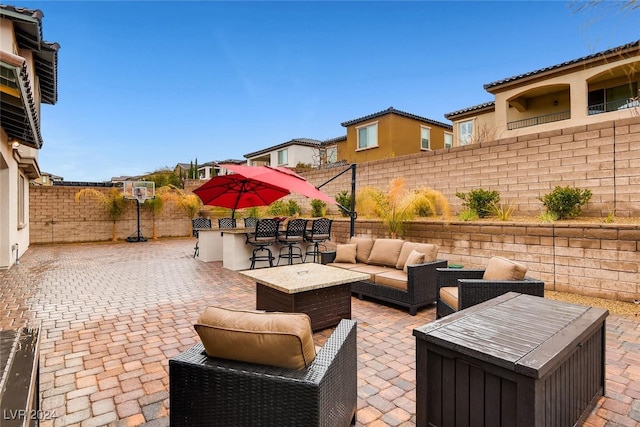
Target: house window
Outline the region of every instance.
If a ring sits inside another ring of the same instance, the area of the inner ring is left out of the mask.
[[[337,163],[337,146],[331,146],[326,148],[326,163],[330,164],[331,163]]]
[[[422,126],[421,127],[421,150],[429,150],[430,148],[430,128]]]
[[[458,124],[460,145],[462,146],[470,144],[472,139],[473,133],[473,120],[461,122]]]
[[[444,132],[444,147],[447,148],[451,148],[453,144],[453,134]]]
[[[377,136],[378,124],[376,123],[368,125],[357,128],[357,135],[358,139],[357,144],[357,150],[370,148],[378,146]]]
[[[637,82],[618,86],[610,88],[594,90],[588,93],[588,114],[590,115],[636,107],[639,105],[636,97],[638,93]]]
[[[288,162],[288,149],[282,149],[284,150],[280,150],[277,152],[278,158],[278,165],[286,165]]]
[[[26,212],[25,203],[25,178],[23,175],[19,175],[18,184],[18,227],[22,228],[25,224],[25,210]]]

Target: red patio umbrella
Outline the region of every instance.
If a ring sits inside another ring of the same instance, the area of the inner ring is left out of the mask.
[[[314,186],[303,177],[288,169],[283,167],[259,166],[261,167],[230,164],[220,164],[219,166],[240,175],[282,188],[288,189],[290,192],[294,192],[302,195],[308,198],[321,200],[327,203],[334,204],[338,204],[333,198],[324,193]]]
[[[265,206],[291,193],[288,189],[277,186],[258,180],[235,173],[230,175],[222,175],[214,177],[193,191],[202,201],[206,205],[224,207],[232,209],[232,218],[235,214],[235,210],[243,208],[259,206]]]

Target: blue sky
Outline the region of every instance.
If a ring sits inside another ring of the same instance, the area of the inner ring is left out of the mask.
[[[640,9],[624,12],[615,1],[579,12],[575,2],[555,1],[342,2],[326,1],[255,2],[185,1],[23,1],[11,5],[42,9],[44,40],[59,43],[58,104],[42,106],[43,147],[39,156],[40,170],[64,177],[68,181],[104,181],[120,175],[138,175],[197,159],[199,163],[234,158],[296,138],[328,139],[346,134],[340,123],[392,107],[445,123],[444,114],[492,100],[483,84],[564,62],[640,39]]]

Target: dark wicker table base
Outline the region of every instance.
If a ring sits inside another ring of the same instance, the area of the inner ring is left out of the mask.
[[[256,292],[256,308],[259,310],[304,313],[310,315],[312,328],[315,331],[335,326],[343,319],[351,319],[351,284],[344,284],[331,286],[319,289],[290,294],[276,290],[264,285],[257,283]]]

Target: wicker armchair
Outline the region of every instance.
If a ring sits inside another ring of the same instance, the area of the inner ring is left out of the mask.
[[[544,297],[544,282],[526,276],[523,280],[483,280],[485,269],[465,269],[437,268],[437,308],[436,317],[440,318],[512,291],[537,296]],[[443,301],[440,297],[440,290],[445,287],[457,287],[458,293],[458,309],[455,308]]]
[[[169,360],[170,376],[170,423],[171,427],[186,426],[192,427],[203,426],[347,426],[355,423],[357,400],[357,350],[356,337],[357,329],[355,321],[343,319],[336,328],[309,367],[302,370],[286,369],[206,357],[202,343],[198,344],[185,352]]]

